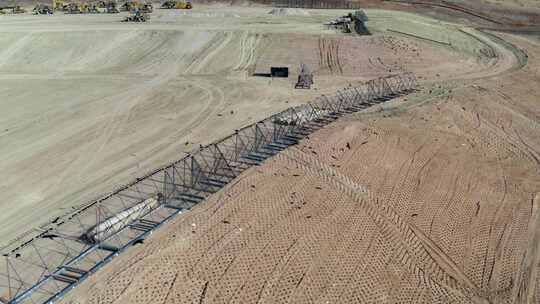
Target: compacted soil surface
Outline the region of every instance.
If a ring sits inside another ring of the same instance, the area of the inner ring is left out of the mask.
[[[319,130],[297,145],[247,171],[227,187],[136,246],[84,283],[65,299],[64,303],[469,303],[538,303],[540,299],[540,108],[540,44],[537,39],[509,34],[486,33],[497,62],[478,73],[466,73],[440,81],[425,81],[417,92],[363,112],[345,117]]]
[[[342,118],[312,134],[301,143],[248,170],[221,191],[169,223],[95,273],[61,300],[65,303],[122,304],[177,303],[540,303],[540,34],[530,29],[525,33],[492,31],[456,21],[443,21],[410,12],[368,9],[370,37],[348,35],[323,26],[324,22],[349,12],[340,10],[280,10],[274,15],[268,7],[199,6],[191,11],[157,10],[147,24],[119,23],[123,15],[46,16],[0,15],[0,221],[0,245],[25,233],[30,237],[40,225],[104,192],[147,171],[182,157],[185,153],[276,112],[361,81],[405,71],[415,72],[420,82],[417,92]],[[313,69],[316,83],[312,90],[293,90],[300,62]],[[272,66],[290,66],[290,79],[263,77]]]

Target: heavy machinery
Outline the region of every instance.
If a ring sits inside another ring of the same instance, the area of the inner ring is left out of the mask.
[[[19,14],[24,13],[27,11],[21,7],[22,6],[17,5],[13,7],[12,12],[14,14]]]
[[[136,1],[126,1],[120,6],[120,10],[123,11],[128,11],[128,12],[133,10],[137,8],[138,8],[139,3]]]
[[[181,0],[166,0],[161,6],[162,9],[192,9],[192,5],[191,2],[187,1],[186,2]]]
[[[153,11],[153,7],[151,3],[144,3],[137,1],[129,0],[131,1],[126,1],[123,5],[122,3],[121,9],[122,11],[126,11],[134,13],[137,11],[141,11],[143,13],[150,13]]]
[[[146,4],[142,4],[142,5],[139,9],[142,13],[146,13],[148,14],[153,12],[153,5],[150,3],[144,3]]]
[[[353,33],[353,29],[357,34],[364,35],[371,35],[364,22],[369,21],[367,16],[362,10],[358,10],[353,13],[349,13],[348,15],[339,17],[329,22],[327,22],[324,24],[330,28],[340,29],[344,33]]]
[[[119,13],[119,11],[117,8],[116,2],[112,1],[108,1],[108,2],[102,0],[95,3],[92,3],[89,8],[89,13]]]
[[[16,6],[10,6],[0,7],[0,14],[7,14],[5,13],[18,14],[24,13],[27,11],[18,5],[14,5]]]
[[[40,3],[35,6],[33,10],[33,14],[38,15],[52,15],[53,13],[53,9],[47,5],[43,4]]]
[[[51,8],[55,11],[66,11],[68,7],[68,2],[60,0],[53,0],[52,5],[53,7]]]
[[[152,13],[153,11],[153,5],[150,3],[144,3],[137,1],[126,1],[123,5],[122,3],[121,9],[122,11],[126,11],[134,13],[137,11],[141,11],[143,13]]]
[[[150,19],[150,15],[148,13],[144,13],[139,10],[137,10],[131,15],[126,17],[123,21],[124,22],[145,22],[149,20]]]
[[[80,14],[89,13],[89,5],[86,3],[78,3],[72,2],[67,5],[65,12],[65,13],[70,14]]]

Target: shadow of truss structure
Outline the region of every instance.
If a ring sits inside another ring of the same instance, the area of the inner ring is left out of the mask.
[[[411,72],[375,79],[339,90],[335,96],[322,96],[310,103],[290,108],[239,130],[225,138],[195,151],[183,158],[149,173],[99,199],[84,205],[38,229],[32,230],[7,246],[1,249],[0,264],[0,303],[49,303],[58,299],[131,245],[141,241],[156,229],[177,215],[185,212],[225,186],[250,167],[259,165],[266,159],[297,143],[311,133],[343,116],[409,93],[416,88],[416,78]]]

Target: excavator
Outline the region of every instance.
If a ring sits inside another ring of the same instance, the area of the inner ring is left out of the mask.
[[[181,0],[166,0],[161,6],[162,9],[192,9],[192,5],[191,2],[187,1],[186,2]]]

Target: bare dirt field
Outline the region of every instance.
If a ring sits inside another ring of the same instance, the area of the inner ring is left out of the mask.
[[[477,31],[455,27],[456,32],[433,31],[430,39],[454,41],[461,54],[473,54],[470,42],[480,43],[477,54],[493,54],[470,61],[450,62],[443,56],[434,56],[423,46],[418,50],[439,63],[424,65],[423,61],[403,63],[403,67],[417,71],[424,81],[419,92],[362,113],[351,115],[318,131],[306,140],[245,173],[234,183],[156,233],[143,244],[133,248],[85,282],[65,299],[64,303],[434,303],[540,303],[540,236],[539,232],[540,176],[540,43],[535,34],[525,36]],[[390,21],[381,22],[379,29],[395,24],[401,13],[394,13]],[[395,28],[403,32],[415,29],[415,22]],[[337,74],[323,62],[326,74]],[[475,38],[471,40],[458,39],[455,35]],[[368,60],[361,54],[357,62]]]
[[[292,10],[287,14],[269,15],[270,8],[217,6],[200,6],[191,11],[156,11],[148,24],[122,24],[122,16],[6,16],[0,16],[0,170],[1,244],[106,191],[157,166],[182,157],[183,153],[278,111],[355,82],[402,71],[414,71],[422,84],[416,93],[342,119],[316,132],[298,145],[243,173],[236,181],[127,251],[68,294],[62,301],[71,304],[176,303],[540,303],[540,105],[540,38],[533,32],[526,35],[492,32],[407,12],[367,9],[372,37],[361,37],[341,34],[323,27],[321,23],[347,12],[338,10]],[[292,88],[300,61],[315,70],[315,90],[297,92]],[[255,78],[252,73],[267,73],[270,66],[291,66],[294,75],[288,79]]]
[[[231,133],[236,129],[296,103],[302,103],[325,92],[331,92],[350,83],[404,70],[413,70],[423,79],[443,77],[454,78],[460,75],[494,73],[511,67],[512,62],[500,63],[509,56],[485,57],[499,45],[490,46],[481,33],[410,14],[376,10],[370,11],[370,27],[376,35],[370,37],[345,36],[323,27],[322,23],[347,11],[312,11],[298,15],[275,16],[268,14],[270,8],[244,7],[201,6],[191,11],[157,10],[147,24],[128,24],[119,22],[124,15],[55,15],[51,16],[9,15],[0,16],[0,162],[2,202],[0,244],[5,242],[111,189],[114,185],[134,178],[153,168],[182,157],[182,153]],[[316,76],[316,90],[300,91],[293,89],[296,70],[301,61],[311,66]],[[268,72],[270,66],[291,66],[292,77],[286,80],[250,76],[257,72]],[[407,36],[412,31],[444,42],[436,44]]]

